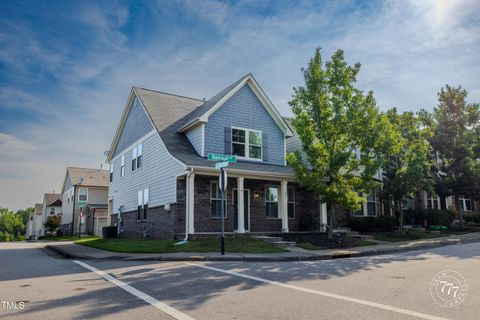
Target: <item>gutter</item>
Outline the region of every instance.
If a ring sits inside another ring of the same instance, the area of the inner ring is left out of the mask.
[[[186,176],[186,197],[185,195],[186,200],[186,204],[185,223],[185,238],[181,241],[174,244],[176,245],[180,245],[188,243],[189,233],[189,209],[190,205],[189,200],[189,189],[190,191],[189,184],[189,179],[192,174],[193,174],[194,170],[193,168],[190,168]]]

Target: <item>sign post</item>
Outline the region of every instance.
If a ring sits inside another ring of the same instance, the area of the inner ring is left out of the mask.
[[[227,187],[227,173],[225,170],[229,163],[236,163],[236,156],[229,155],[215,154],[208,154],[208,160],[213,161],[218,161],[215,164],[215,168],[220,170],[219,182],[219,186],[221,193],[221,246],[220,250],[222,255],[226,254],[225,253],[224,232],[225,210],[225,191]]]

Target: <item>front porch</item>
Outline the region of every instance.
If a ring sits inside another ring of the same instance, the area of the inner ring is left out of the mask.
[[[314,231],[321,231],[321,225],[326,223],[326,205],[320,205],[311,194],[294,183],[292,178],[284,178],[272,176],[264,177],[235,173],[227,171],[229,176],[225,196],[225,234],[230,235],[265,235],[273,233],[280,233]],[[183,221],[190,236],[196,238],[217,235],[221,229],[221,207],[220,192],[218,188],[218,175],[193,173],[183,179],[179,179],[177,183],[177,195],[179,204],[185,201],[186,217],[187,221]]]

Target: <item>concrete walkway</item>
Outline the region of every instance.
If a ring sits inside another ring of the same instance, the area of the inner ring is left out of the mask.
[[[39,241],[38,245],[53,251],[66,258],[92,260],[110,260],[133,261],[297,261],[320,260],[377,255],[421,249],[474,242],[480,242],[480,232],[461,235],[454,235],[430,239],[387,243],[383,242],[379,244],[375,245],[345,249],[315,250],[307,250],[296,247],[288,248],[289,252],[275,253],[227,253],[223,256],[218,253],[195,253],[189,252],[167,253],[120,253],[102,250],[82,245],[75,244],[71,241],[60,242],[46,241]]]

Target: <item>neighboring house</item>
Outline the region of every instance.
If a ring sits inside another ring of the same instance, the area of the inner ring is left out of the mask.
[[[108,178],[109,174],[108,170],[72,167],[68,167],[65,176],[61,192],[62,196],[61,224],[60,228],[65,235],[78,234],[80,228],[80,233],[98,234],[99,226],[97,225],[106,226],[109,224],[107,212],[108,186]]]
[[[186,235],[203,236],[219,232],[221,220],[218,181],[219,170],[214,168],[215,162],[208,161],[207,156],[211,153],[237,155],[238,161],[227,168],[229,178],[226,194],[225,232],[230,233],[243,233],[252,232],[263,233],[320,230],[321,224],[326,223],[326,205],[322,205],[309,193],[296,184],[294,171],[287,166],[285,158],[288,139],[295,134],[270,101],[251,74],[249,73],[207,101],[136,87],[132,89],[107,157],[110,168],[109,206],[113,224],[117,224],[126,237],[180,238]]]
[[[416,201],[416,209],[447,209],[453,207],[455,207],[467,214],[480,213],[480,202],[475,200],[471,197],[461,196],[458,199],[456,206],[455,203],[454,196],[450,196],[444,197],[425,191],[421,191],[418,195]]]
[[[40,236],[46,236],[46,231],[45,224],[49,216],[54,215],[61,215],[62,209],[62,205],[61,194],[50,193],[46,193],[44,196],[42,206],[42,218]]]
[[[37,202],[34,206],[34,210],[31,217],[30,218],[27,225],[27,233],[26,238],[38,238],[39,235],[40,237],[42,225],[42,204]]]

